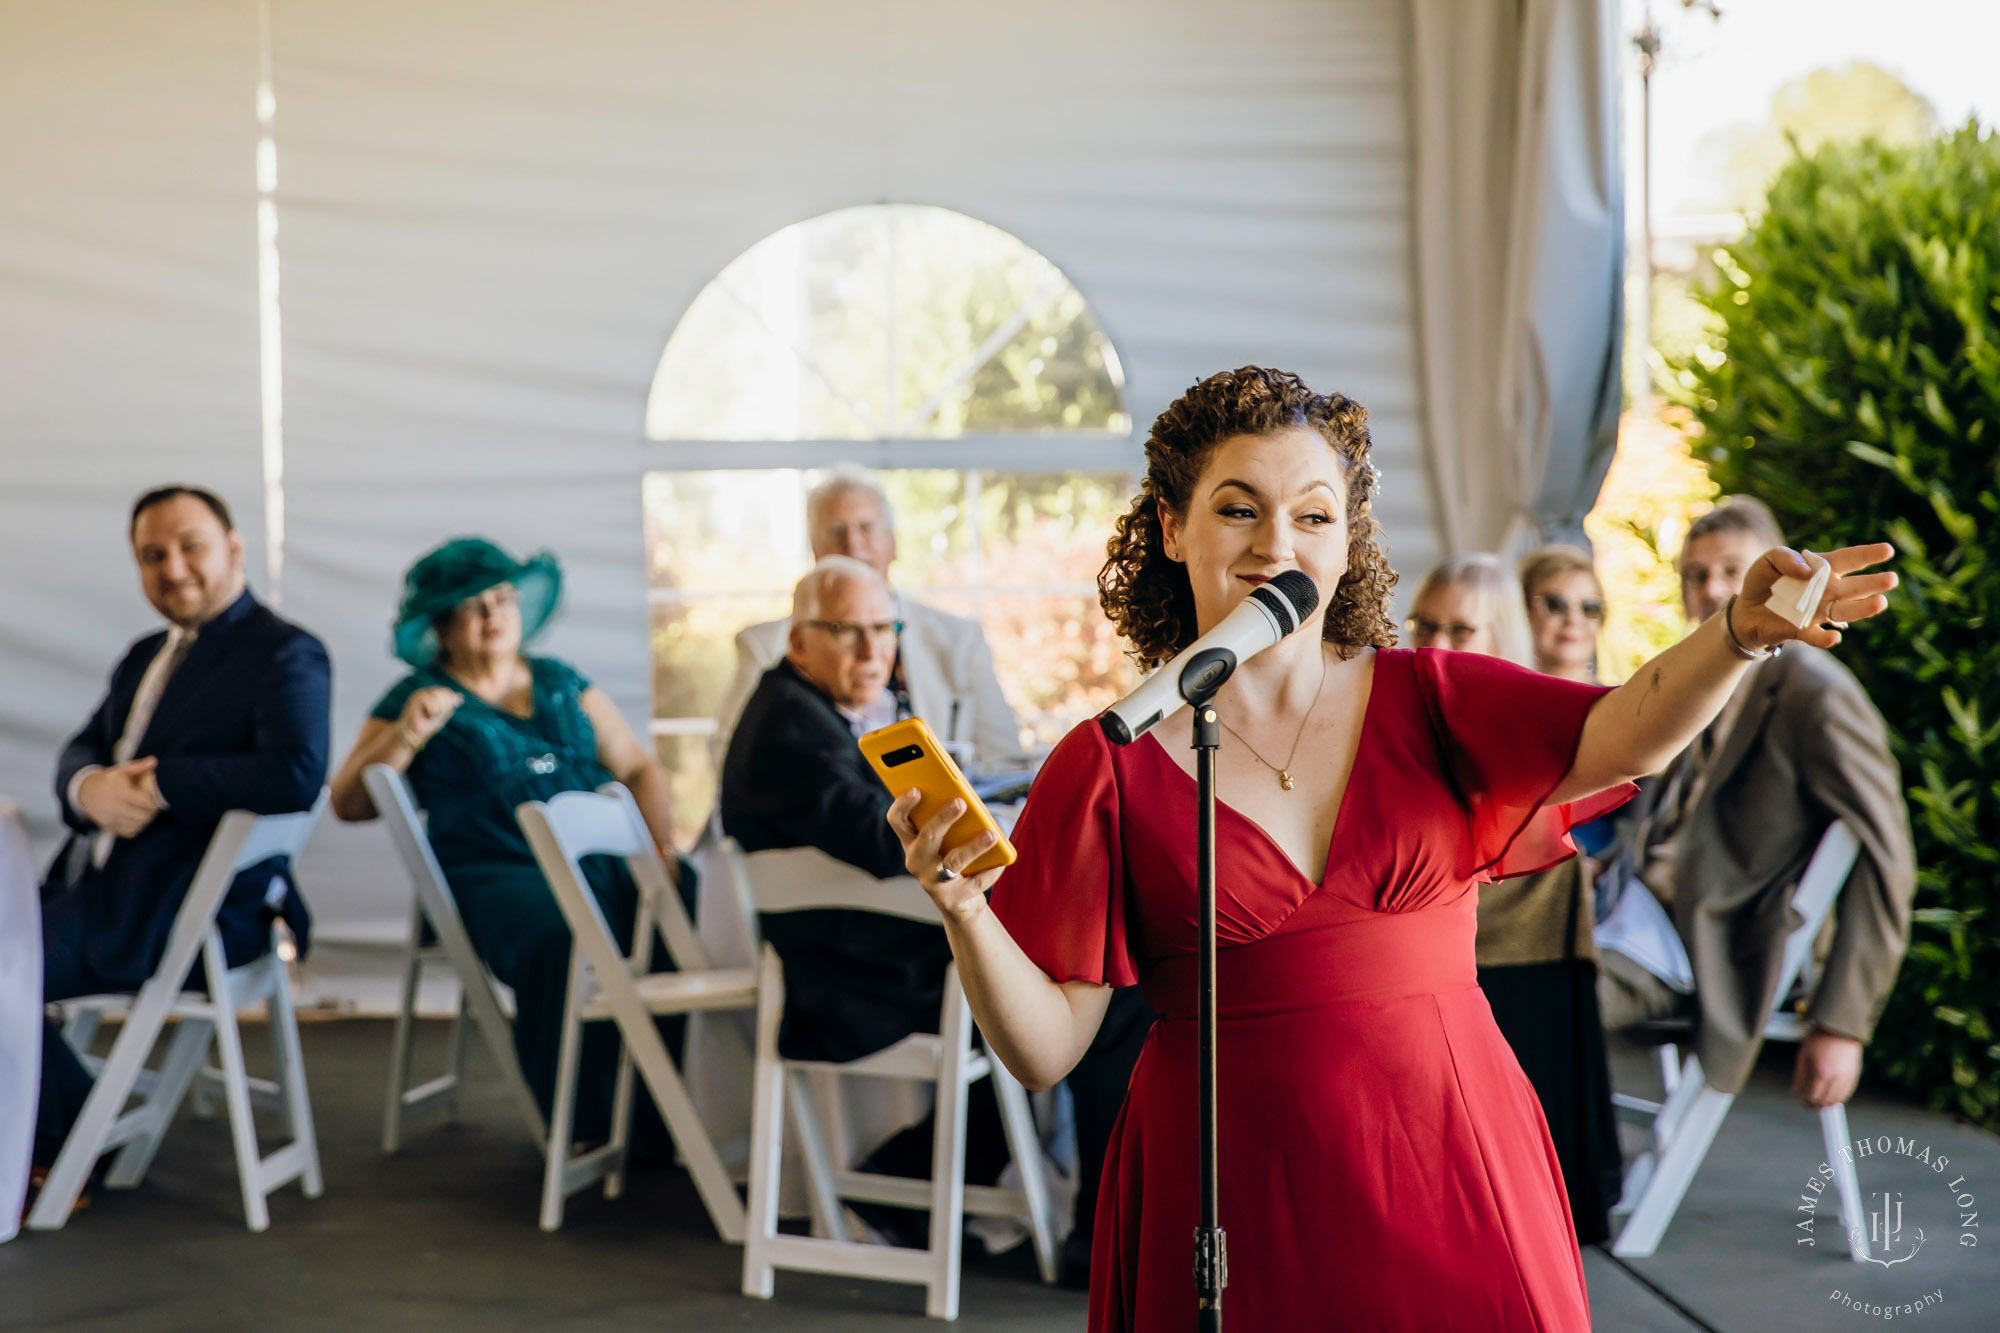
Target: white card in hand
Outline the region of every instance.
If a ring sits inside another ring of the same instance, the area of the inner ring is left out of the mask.
[[[1780,577],[1773,585],[1767,604],[1768,608],[1800,629],[1808,626],[1823,597],[1831,575],[1830,565],[1824,558],[1805,550],[1801,555],[1814,570],[1809,581],[1789,576]]]

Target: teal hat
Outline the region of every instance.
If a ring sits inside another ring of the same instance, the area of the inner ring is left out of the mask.
[[[434,663],[440,649],[435,621],[461,602],[504,582],[514,584],[518,594],[524,647],[546,627],[557,608],[561,592],[561,570],[554,555],[543,550],[518,563],[496,544],[475,536],[452,539],[418,559],[407,572],[393,632],[395,656],[418,668]]]

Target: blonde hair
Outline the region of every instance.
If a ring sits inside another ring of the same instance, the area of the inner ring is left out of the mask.
[[[1566,544],[1551,544],[1536,549],[1522,559],[1519,566],[1519,580],[1524,603],[1533,597],[1538,586],[1552,578],[1571,573],[1588,573],[1602,597],[1603,587],[1590,554],[1577,546]]]
[[[1499,557],[1484,552],[1454,555],[1433,568],[1418,585],[1411,604],[1413,612],[1428,597],[1448,587],[1463,588],[1473,593],[1479,604],[1480,619],[1493,636],[1497,651],[1496,655],[1522,666],[1532,665],[1532,644],[1525,614],[1525,605]]]

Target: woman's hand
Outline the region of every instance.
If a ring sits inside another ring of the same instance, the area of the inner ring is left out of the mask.
[[[1887,607],[1886,593],[1898,586],[1896,573],[1861,574],[1856,572],[1889,559],[1895,554],[1888,542],[1840,548],[1823,554],[1832,571],[1821,601],[1802,629],[1779,615],[1767,605],[1775,582],[1785,576],[1809,581],[1814,569],[1798,552],[1781,546],[1765,552],[1745,574],[1742,591],[1735,601],[1729,629],[1747,647],[1771,647],[1794,640],[1829,649],[1842,640],[1839,631],[1821,627],[1828,622],[1839,625],[1879,615]]]
[[[434,686],[415,690],[408,698],[396,724],[398,734],[412,750],[420,749],[443,728],[463,701],[463,694],[448,687]]]
[[[906,869],[914,876],[946,917],[962,921],[975,917],[985,906],[984,892],[997,880],[1003,868],[999,866],[974,876],[963,876],[963,869],[998,844],[998,835],[989,829],[948,853],[941,850],[943,839],[966,810],[963,800],[955,799],[918,829],[911,817],[921,793],[913,789],[898,796],[889,809],[888,822],[904,847]],[[939,870],[951,871],[951,877],[940,881]]]

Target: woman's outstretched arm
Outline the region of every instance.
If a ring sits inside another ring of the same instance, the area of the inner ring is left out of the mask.
[[[1081,981],[1057,983],[1028,957],[987,905],[986,892],[1004,871],[1004,867],[939,883],[937,873],[941,866],[959,872],[998,842],[991,831],[945,854],[940,851],[942,839],[963,812],[963,801],[954,801],[919,829],[910,818],[919,794],[912,790],[897,799],[890,808],[888,820],[904,846],[906,867],[938,906],[974,1019],[990,1048],[1024,1085],[1037,1090],[1051,1086],[1069,1073],[1087,1049],[1106,1013],[1113,987]]]
[[[1844,548],[1824,554],[1834,574],[1805,628],[1797,627],[1767,607],[1772,588],[1780,577],[1810,578],[1813,569],[1796,551],[1780,547],[1766,552],[1746,574],[1742,591],[1731,604],[1642,667],[1630,680],[1598,701],[1588,717],[1571,772],[1551,798],[1554,803],[1573,800],[1663,768],[1717,715],[1750,663],[1731,648],[1729,633],[1750,650],[1775,647],[1794,640],[1829,649],[1841,640],[1838,631],[1820,627],[1827,622],[1841,624],[1871,617],[1886,609],[1886,593],[1897,585],[1895,573],[1858,573],[1893,556],[1887,543]]]

